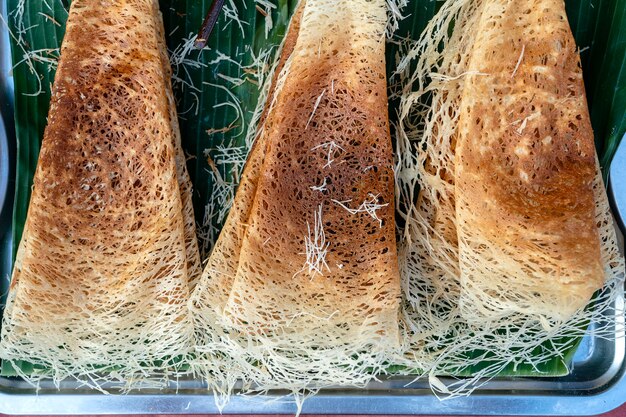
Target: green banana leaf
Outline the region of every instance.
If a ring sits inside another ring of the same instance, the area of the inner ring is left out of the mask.
[[[246,135],[259,97],[258,78],[253,75],[254,71],[266,72],[268,63],[258,57],[271,57],[280,43],[298,0],[226,0],[224,10],[204,51],[188,50],[184,47],[197,31],[210,5],[211,0],[161,0],[168,48],[173,55],[174,87],[179,113],[183,146],[189,157],[188,166],[194,186],[193,202],[204,255],[210,251],[227,213],[228,195],[232,197],[237,181],[235,171],[245,158]],[[15,90],[15,120],[18,150],[17,174],[13,216],[13,247],[14,255],[22,234],[41,140],[45,126],[55,66],[54,61],[62,42],[69,0],[8,0],[8,26],[13,36],[11,40]],[[621,137],[626,129],[626,0],[566,0],[567,12],[577,42],[580,48],[586,86],[599,155],[605,174]],[[443,2],[432,0],[411,0],[404,10],[405,17],[396,33],[400,37],[417,37]],[[567,373],[567,366],[580,342],[577,338],[568,342],[570,348],[564,358],[555,358],[536,367],[520,365],[506,369],[502,375],[560,376]],[[393,73],[397,46],[390,42],[387,52],[388,72]],[[227,183],[226,197],[216,205],[214,199],[210,212],[204,212],[212,197]],[[242,158],[225,158],[223,148],[242,147]],[[3,364],[1,374],[11,374],[13,370]],[[391,101],[390,117],[393,124],[396,112]],[[459,372],[466,375],[479,369],[470,369]],[[22,371],[31,372],[26,363]]]

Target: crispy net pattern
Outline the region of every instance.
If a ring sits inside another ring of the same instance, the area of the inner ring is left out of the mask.
[[[232,210],[191,301],[196,326],[199,366],[210,379],[215,373],[215,355],[225,352],[241,365],[243,379],[257,384],[261,389],[276,387],[296,390],[331,384],[363,383],[370,378],[367,368],[380,369],[384,352],[398,346],[399,277],[395,244],[392,153],[388,124],[384,48],[387,19],[385,1],[351,1],[311,0],[301,4],[288,32],[267,106]]]
[[[180,145],[167,91],[171,88],[165,66],[161,19],[156,0],[75,0],[72,5],[53,91],[49,118],[39,158],[25,231],[19,248],[2,329],[2,357],[11,361],[25,360],[47,369],[41,373],[58,381],[66,377],[85,378],[85,383],[102,389],[100,383],[118,381],[126,388],[148,378],[159,380],[176,370],[175,361],[192,350],[192,323],[187,311],[190,278],[187,266],[196,263],[185,248],[194,249],[189,238],[193,231],[185,230],[193,216],[186,200],[181,202],[181,184],[184,193],[189,190],[184,164],[180,164]],[[33,382],[41,375],[24,376]],[[98,377],[99,370],[112,371]]]
[[[471,27],[476,24],[476,17],[471,12],[476,5],[466,2],[447,2],[439,14],[433,19],[417,43],[409,45],[398,67],[402,87],[396,148],[397,203],[399,214],[404,221],[404,228],[401,232],[399,251],[403,297],[411,308],[405,312],[407,322],[421,337],[445,334],[453,320],[460,298],[458,246],[454,174],[455,170],[455,126],[459,120],[458,101],[461,96],[471,42],[462,42],[461,38],[472,38],[475,32],[453,31],[449,38],[446,28],[454,24],[460,27]],[[424,97],[433,97],[430,102],[423,102]],[[441,53],[452,50],[456,53]]]
[[[553,7],[552,1],[529,0],[520,2],[488,2],[483,5],[468,69],[470,73],[464,80],[455,153],[455,190],[462,286],[461,307],[466,319],[478,321],[515,312],[566,319],[586,304],[596,290],[602,287],[604,280],[592,184],[597,172],[593,134],[588,114],[578,53],[563,8]]]
[[[540,363],[563,355],[592,322],[592,332],[599,337],[623,337],[624,328],[617,328],[611,308],[616,298],[623,296],[624,261],[618,250],[614,226],[595,154],[578,58],[561,0],[460,0],[446,2],[416,43],[409,44],[397,72],[402,86],[397,152],[398,208],[406,223],[399,242],[399,255],[403,286],[402,330],[405,352],[403,360],[408,369],[421,369],[439,394],[466,395],[506,367]],[[446,384],[436,378],[440,375],[464,373],[479,363],[482,369],[470,378]],[[590,308],[584,308],[592,297]]]

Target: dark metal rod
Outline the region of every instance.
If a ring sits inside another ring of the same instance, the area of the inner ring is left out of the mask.
[[[194,48],[201,49],[205,47],[212,31],[216,23],[225,1],[226,0],[213,0],[207,15],[204,20],[198,35],[194,43]]]

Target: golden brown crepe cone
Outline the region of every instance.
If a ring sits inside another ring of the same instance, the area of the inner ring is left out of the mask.
[[[605,276],[601,256],[601,244],[596,223],[596,205],[605,206],[606,196],[602,191],[594,197],[594,183],[599,174],[578,52],[568,24],[562,0],[483,1],[471,56],[460,107],[460,116],[456,147],[455,191],[462,287],[461,303],[464,316],[471,321],[495,318],[518,312],[555,319],[566,319],[586,304],[596,290],[603,286]]]
[[[395,244],[392,154],[388,123],[384,57],[386,16],[385,2],[307,0],[296,13],[289,30],[257,139],[249,157],[232,210],[192,298],[200,351],[207,348],[207,327],[219,322],[225,329],[274,339],[274,348],[308,349],[374,345],[373,349],[383,350],[398,344],[398,325],[399,277]]]
[[[562,49],[561,72],[556,77],[570,78],[567,72],[574,72],[575,94],[564,102],[554,83],[528,75],[528,68],[534,68],[539,43],[548,51],[559,43],[565,47],[563,31],[567,29],[561,2],[515,0],[458,0],[445,2],[417,41],[408,47],[399,67],[402,91],[398,127],[398,185],[401,203],[415,201],[413,192],[418,184],[420,192],[417,204],[399,204],[399,213],[407,220],[405,232],[400,238],[400,259],[403,276],[403,319],[406,353],[397,363],[426,371],[431,388],[446,399],[468,395],[492,378],[527,365],[539,369],[548,362],[571,354],[571,343],[586,334],[588,324],[595,335],[611,334],[615,329],[612,310],[623,289],[623,258],[619,253],[607,199],[594,155],[581,172],[577,165],[568,166],[564,178],[577,178],[581,185],[575,191],[585,193],[583,201],[593,201],[584,216],[596,231],[595,241],[583,243],[596,252],[587,265],[593,273],[600,262],[606,272],[606,284],[590,306],[569,317],[565,311],[554,314],[557,308],[568,308],[568,300],[585,302],[590,293],[583,287],[579,298],[566,299],[563,281],[546,273],[541,286],[531,293],[523,283],[531,278],[514,276],[521,260],[531,268],[552,267],[549,262],[539,263],[534,253],[523,247],[524,240],[543,234],[541,225],[530,220],[518,238],[502,243],[520,210],[511,194],[526,202],[537,202],[536,194],[508,185],[494,174],[509,178],[500,168],[508,161],[519,161],[515,148],[521,139],[534,140],[521,128],[538,127],[524,117],[512,119],[509,110],[524,102],[524,89],[536,92],[532,111],[541,110],[559,123],[544,123],[541,128],[562,125],[561,117],[586,118],[587,125],[579,124],[581,135],[568,139],[591,143],[575,49]],[[446,381],[439,376],[471,371],[470,377]],[[563,108],[563,115],[552,113],[546,97],[554,99],[554,107]],[[571,258],[563,258],[561,272],[570,273]],[[527,41],[525,52],[531,54],[529,67],[522,68],[527,57],[521,50]],[[560,202],[558,194],[555,201],[540,202],[549,208]],[[537,161],[550,160],[550,155],[541,152]],[[605,281],[591,278],[592,285],[602,286]],[[557,143],[562,146],[568,136],[560,135]],[[530,14],[541,19],[540,24],[533,23]],[[554,307],[545,302],[554,294]],[[514,249],[518,258],[505,251]],[[454,263],[464,274],[454,271]],[[482,207],[493,203],[490,211]],[[521,36],[523,26],[529,31]],[[498,250],[506,256],[493,255]],[[551,69],[544,74],[555,76]],[[577,103],[567,109],[569,101]],[[475,245],[482,238],[484,245]]]
[[[72,3],[54,86],[48,123],[42,144],[26,225],[18,253],[2,330],[2,358],[12,360],[27,360],[43,367],[56,378],[85,375],[103,367],[115,369],[117,377],[131,381],[146,374],[163,372],[171,358],[188,353],[191,349],[192,326],[186,310],[191,270],[198,265],[198,255],[191,238],[193,222],[188,196],[189,189],[171,97],[171,89],[164,49],[162,24],[156,0],[76,0]]]

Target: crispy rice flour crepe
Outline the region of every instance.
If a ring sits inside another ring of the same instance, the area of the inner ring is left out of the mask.
[[[406,225],[398,248],[405,299],[403,311],[407,360],[430,375],[433,388],[445,394],[465,394],[479,385],[479,377],[492,377],[505,368],[538,363],[566,354],[592,321],[596,334],[615,336],[616,329],[609,310],[616,296],[623,291],[624,262],[617,248],[615,232],[595,153],[578,54],[567,22],[563,0],[456,0],[445,3],[416,43],[410,45],[397,70],[403,86],[398,137],[398,170],[399,206]],[[436,375],[466,373],[477,364],[475,376],[445,386]],[[593,308],[584,309],[595,291],[605,286],[593,299]]]
[[[392,155],[388,121],[384,50],[387,19],[385,1],[307,0],[294,15],[284,44],[273,87],[229,217],[192,298],[200,368],[209,378],[217,373],[217,351],[231,355],[243,369],[243,378],[257,384],[260,389],[279,387],[293,390],[330,384],[363,383],[380,367],[384,352],[398,346],[399,277],[395,242]],[[235,372],[231,363],[226,365],[229,373]]]
[[[580,60],[561,0],[484,1],[476,29],[477,33],[468,63],[470,73],[465,79],[460,106],[460,118],[456,140],[455,191],[462,290],[461,307],[467,319],[481,320],[517,312],[566,320],[578,309],[585,306],[594,292],[603,286],[606,277],[601,258],[601,242],[596,221],[596,206],[608,207],[603,189],[594,197],[594,178],[600,178],[592,130],[586,101]]]
[[[98,387],[102,381],[123,380],[126,387],[148,375],[165,377],[176,358],[191,351],[192,323],[186,310],[190,281],[199,264],[190,197],[191,186],[186,172],[172,97],[161,17],[155,0],[74,0],[71,8],[53,91],[48,123],[42,144],[26,225],[18,253],[2,328],[1,357],[10,361],[25,360],[46,369],[42,373],[58,380],[68,376],[88,378],[88,384]],[[104,369],[113,371],[97,379],[93,372]]]

